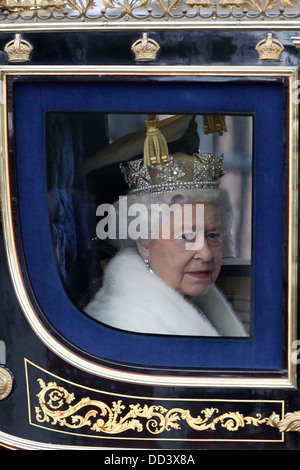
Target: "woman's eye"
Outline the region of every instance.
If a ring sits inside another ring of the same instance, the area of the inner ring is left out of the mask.
[[[219,242],[221,239],[221,234],[219,233],[211,232],[207,234],[206,237],[209,242]]]

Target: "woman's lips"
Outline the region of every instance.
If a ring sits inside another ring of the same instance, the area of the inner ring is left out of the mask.
[[[192,272],[188,272],[189,275],[198,279],[206,279],[210,277],[211,272],[209,271],[194,271]]]

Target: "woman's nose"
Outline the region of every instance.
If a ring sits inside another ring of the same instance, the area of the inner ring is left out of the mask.
[[[213,256],[212,252],[208,244],[206,239],[204,237],[204,241],[202,247],[196,251],[195,250],[194,258],[196,259],[200,259],[204,262],[208,262],[212,260]]]

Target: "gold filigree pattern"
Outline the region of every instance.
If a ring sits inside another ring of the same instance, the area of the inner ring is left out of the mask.
[[[36,420],[40,423],[46,422],[54,426],[58,425],[73,429],[77,429],[86,426],[92,431],[99,433],[112,434],[119,434],[129,430],[140,432],[146,429],[151,435],[156,435],[173,430],[181,430],[180,421],[185,421],[189,427],[196,431],[216,430],[218,425],[229,431],[233,432],[245,427],[246,425],[259,426],[263,424],[269,424],[269,418],[264,418],[259,414],[254,417],[244,415],[238,412],[228,412],[220,414],[218,409],[213,407],[201,410],[200,415],[193,417],[188,409],[178,408],[168,409],[159,405],[149,405],[132,404],[127,407],[123,404],[122,400],[114,401],[111,406],[99,400],[94,400],[87,397],[80,400],[75,404],[71,404],[75,399],[74,394],[67,391],[64,387],[58,386],[56,382],[50,382],[46,385],[42,379],[38,379],[41,389],[38,395],[40,406],[35,408]],[[146,421],[143,425],[142,418]]]
[[[122,14],[130,15],[135,11],[133,10],[141,8],[139,9],[145,8],[150,4],[151,0],[103,0],[104,8],[107,9],[116,9],[116,8],[120,10]]]
[[[79,12],[79,13],[82,17],[88,14],[89,11],[93,9],[96,5],[96,4],[94,0],[85,0],[87,1],[79,0],[68,0],[65,4],[75,11]]]
[[[300,432],[300,411],[294,411],[296,412],[292,412],[286,413],[283,419],[280,419],[279,415],[275,413],[272,414],[269,419],[268,424],[271,426],[278,428],[280,432],[282,432],[295,431]]]
[[[248,0],[248,5],[255,10],[256,10],[261,14],[266,13],[268,9],[269,10],[274,9],[272,8],[276,7],[276,2],[273,0]]]
[[[299,0],[0,0],[0,22],[5,20],[12,21],[18,20],[35,21],[39,20],[44,21],[60,20],[77,21],[79,18],[86,21],[115,21],[132,19],[137,21],[152,20],[156,22],[172,19],[188,21],[201,20],[209,21],[222,20],[255,21],[265,19],[270,21],[283,20],[293,21],[299,19],[300,13]]]

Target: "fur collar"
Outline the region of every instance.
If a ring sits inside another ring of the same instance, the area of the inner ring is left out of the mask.
[[[97,320],[111,326],[128,331],[157,334],[204,336],[246,336],[244,331],[227,301],[215,286],[211,286],[207,294],[194,298],[192,302],[188,302],[176,291],[169,286],[157,276],[148,271],[142,259],[134,249],[127,249],[119,252],[107,266],[102,287],[85,309],[86,313]]]

